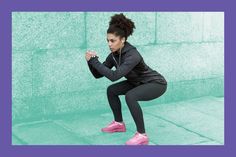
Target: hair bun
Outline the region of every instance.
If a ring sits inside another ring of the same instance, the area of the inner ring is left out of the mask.
[[[126,18],[124,14],[122,13],[120,14],[115,14],[115,15],[111,17],[111,19],[109,23],[110,26],[112,26],[112,25],[121,29],[124,30],[125,34],[126,32],[126,37],[130,36],[131,34],[132,36],[133,30],[135,27],[134,22],[130,19]]]

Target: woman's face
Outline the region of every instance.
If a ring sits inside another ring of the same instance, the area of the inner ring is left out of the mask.
[[[124,46],[124,41],[125,41],[124,39],[126,38],[122,38],[121,40],[120,36],[116,36],[115,34],[109,33],[107,35],[107,39],[108,45],[111,51],[111,52],[115,52],[117,51]]]

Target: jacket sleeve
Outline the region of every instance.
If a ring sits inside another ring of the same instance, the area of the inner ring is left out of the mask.
[[[91,72],[95,78],[99,78],[103,77],[103,75],[99,73],[100,72],[96,70],[91,64],[91,60],[95,58],[91,58],[87,63],[88,63],[89,68]],[[113,63],[112,62],[110,54],[103,63],[103,65],[109,68],[110,70],[113,66]],[[94,57],[97,58],[99,57]]]
[[[100,62],[99,62],[98,58],[94,58],[90,59],[90,63],[92,67],[96,69],[100,74],[108,78],[109,80],[114,81],[115,81],[121,78],[127,74],[140,62],[141,58],[137,53],[131,53],[126,56],[124,61],[116,70],[112,70],[105,66]]]

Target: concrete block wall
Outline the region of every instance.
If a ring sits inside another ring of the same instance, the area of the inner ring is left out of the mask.
[[[106,32],[110,18],[115,12],[13,12],[12,17],[12,114],[13,122],[24,120],[35,120],[45,118],[52,116],[84,112],[110,111],[106,96],[106,88],[112,83],[104,77],[98,80],[94,79],[88,68],[84,58],[84,54],[87,49],[95,50],[99,55],[100,61],[104,60],[108,54],[109,50],[106,41]],[[127,40],[132,44],[136,46],[148,65],[165,76],[168,82],[168,89],[164,96],[158,99],[143,104],[150,104],[165,103],[209,95],[218,96],[224,96],[224,13],[220,12],[125,12],[124,14],[135,22],[136,28],[133,35]],[[125,103],[123,97],[121,102]]]

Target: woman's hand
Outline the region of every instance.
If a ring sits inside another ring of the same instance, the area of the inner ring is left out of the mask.
[[[96,52],[92,51],[88,51],[85,53],[85,57],[86,61],[88,61],[92,58],[90,57],[94,57],[97,56]]]
[[[91,59],[91,55],[87,52],[86,51],[85,56],[86,61],[89,61]]]

